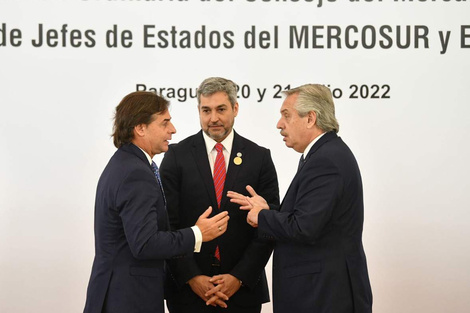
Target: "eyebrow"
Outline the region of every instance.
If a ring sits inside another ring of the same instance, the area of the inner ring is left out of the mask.
[[[228,107],[228,105],[226,104],[220,104],[216,106],[215,109],[217,109],[223,107]],[[211,107],[207,106],[201,106],[201,109],[212,109]]]

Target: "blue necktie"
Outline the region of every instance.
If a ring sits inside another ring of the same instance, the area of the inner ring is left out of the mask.
[[[300,158],[298,166],[298,171],[296,172],[299,172],[303,166],[305,162],[305,160],[303,154],[302,154],[301,158]]]
[[[160,176],[158,167],[154,161],[152,161],[152,165],[151,166],[155,176],[157,180],[162,193],[165,205],[166,207],[166,200],[164,192],[163,187]]]

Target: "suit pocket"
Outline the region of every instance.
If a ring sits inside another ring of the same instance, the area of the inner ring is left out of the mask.
[[[309,263],[304,263],[293,265],[294,266],[285,267],[284,270],[283,276],[288,277],[294,277],[303,275],[316,273],[321,272],[321,263],[319,262],[307,262]]]
[[[162,275],[162,270],[159,268],[154,268],[136,267],[130,267],[130,275],[133,276],[139,276],[154,277],[158,277]]]

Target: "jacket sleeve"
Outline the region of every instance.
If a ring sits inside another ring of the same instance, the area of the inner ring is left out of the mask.
[[[343,185],[340,173],[336,165],[330,160],[325,157],[318,158],[306,164],[297,178],[298,182],[290,188],[279,211],[267,210],[263,210],[259,213],[258,220],[258,229],[260,236],[277,241],[286,242],[296,242],[308,244],[314,244],[321,233],[331,218],[334,208],[337,203]]]
[[[125,235],[133,256],[138,259],[165,259],[192,254],[194,249],[194,234],[190,228],[183,229],[178,231],[168,231],[158,225],[167,225],[167,218],[161,193],[155,179],[147,169],[143,167],[129,172],[120,185],[116,194],[116,206],[124,228]]]

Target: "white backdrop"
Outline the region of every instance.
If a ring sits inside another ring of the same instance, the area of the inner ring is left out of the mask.
[[[470,306],[470,203],[469,199],[470,119],[470,26],[468,2],[464,0],[406,1],[293,0],[289,1],[236,0],[232,1],[44,0],[0,0],[0,274],[0,312],[82,312],[94,253],[93,230],[93,208],[96,184],[100,174],[115,149],[110,138],[114,108],[125,94],[136,90],[138,84],[151,88],[167,88],[162,92],[172,103],[172,114],[178,131],[174,143],[199,130],[195,98],[184,97],[184,90],[195,89],[206,76],[228,77],[240,85],[240,112],[234,128],[241,134],[271,149],[279,177],[282,198],[295,171],[299,155],[284,145],[275,127],[282,99],[275,97],[279,89],[311,82],[327,84],[335,89],[340,135],[355,153],[362,171],[365,194],[364,240],[374,297],[374,311],[382,313],[449,312],[470,312]],[[115,24],[117,32],[117,48],[110,32]],[[272,312],[271,304],[265,304],[262,313]],[[262,101],[257,93],[265,91]]]

